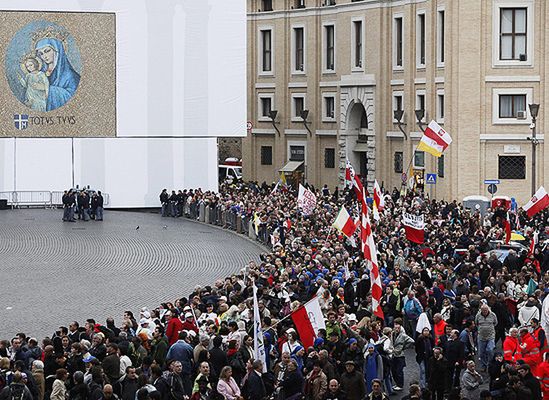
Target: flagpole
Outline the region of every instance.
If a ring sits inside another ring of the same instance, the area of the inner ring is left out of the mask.
[[[275,324],[271,325],[271,328],[273,328],[283,321],[290,317],[297,309],[288,314],[288,315],[277,321]],[[299,309],[306,306],[308,304],[314,300],[316,296],[312,296],[314,297],[312,298],[304,304],[297,308]]]

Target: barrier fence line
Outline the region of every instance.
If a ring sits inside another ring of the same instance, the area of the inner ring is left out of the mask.
[[[41,206],[45,208],[55,208],[62,207],[63,205],[62,199],[64,192],[60,191],[5,191],[0,193],[0,200],[6,200],[9,206],[13,208],[18,208],[22,206]],[[109,205],[110,201],[110,197],[108,193],[102,193],[104,201],[104,206]]]
[[[167,218],[177,215],[204,223],[221,227],[246,236],[253,240],[255,240],[268,247],[272,247],[271,235],[276,227],[272,227],[262,223],[258,226],[258,234],[256,235],[255,227],[253,225],[253,214],[231,209],[227,209],[224,205],[216,205],[214,206],[206,204],[201,201],[198,202],[194,201],[183,205],[170,204]]]

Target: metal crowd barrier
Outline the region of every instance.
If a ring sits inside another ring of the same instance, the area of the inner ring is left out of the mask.
[[[32,207],[57,208],[63,205],[62,201],[63,191],[9,191],[5,192],[0,192],[0,200],[7,200],[8,205],[13,208],[26,207]],[[102,193],[104,200],[104,206],[109,205],[110,197],[108,193]]]
[[[268,227],[263,224],[259,227],[257,236],[255,231],[255,227],[253,223],[253,215],[225,208],[225,205],[218,205],[214,206],[210,204],[206,204],[202,201],[198,202],[194,201],[184,207],[184,215],[188,218],[209,224],[219,226],[247,236],[252,239],[258,241],[267,246],[271,245],[270,240],[271,232]]]

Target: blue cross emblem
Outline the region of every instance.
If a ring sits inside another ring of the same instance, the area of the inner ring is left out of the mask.
[[[14,120],[15,128],[19,130],[23,130],[27,128],[28,126],[28,115],[26,114],[14,114]]]

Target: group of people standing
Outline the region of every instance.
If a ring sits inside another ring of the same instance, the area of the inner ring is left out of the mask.
[[[68,189],[70,190],[65,190],[62,197],[63,209],[63,216],[62,220],[65,222],[76,222],[75,214],[77,216],[78,220],[87,221],[91,219],[98,221],[103,221],[104,201],[101,191],[93,191]]]

